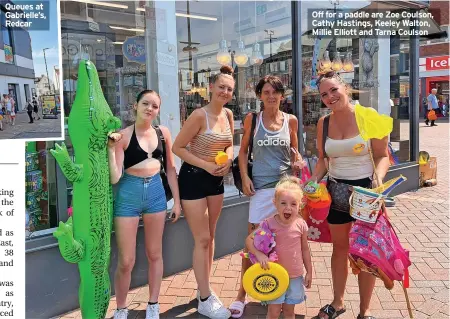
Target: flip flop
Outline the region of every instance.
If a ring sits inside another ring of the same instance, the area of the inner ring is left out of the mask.
[[[334,307],[328,304],[327,304],[319,310],[319,314],[316,316],[312,318],[315,319],[332,319],[336,318],[342,314],[346,312],[346,310],[345,306],[341,309],[337,311],[336,311]],[[327,317],[322,317],[321,318],[320,313],[324,313]]]
[[[377,319],[373,316],[364,316],[364,317],[359,314],[357,317],[357,319]]]
[[[231,303],[231,304],[228,308],[230,311],[235,310],[233,311],[238,311],[238,313],[232,313],[231,317],[234,318],[240,318],[243,314],[247,301],[243,302],[239,301],[235,301]]]

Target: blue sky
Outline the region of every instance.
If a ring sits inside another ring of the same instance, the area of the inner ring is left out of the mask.
[[[35,74],[38,77],[46,73],[43,51],[44,48],[51,48],[45,51],[49,76],[53,81],[53,71],[54,67],[59,68],[59,50],[60,50],[58,42],[59,38],[58,36],[57,5],[57,0],[49,0],[49,13],[50,29],[39,31],[29,30],[31,41]],[[13,2],[27,2],[42,3],[40,1],[13,0]]]

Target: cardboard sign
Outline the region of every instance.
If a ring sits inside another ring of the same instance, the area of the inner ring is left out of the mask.
[[[418,186],[423,186],[426,180],[431,179],[436,179],[437,177],[437,157],[430,157],[429,161],[425,164],[419,166],[419,179],[420,185]]]

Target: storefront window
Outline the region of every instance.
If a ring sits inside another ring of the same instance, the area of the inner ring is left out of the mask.
[[[180,104],[180,120],[182,125],[192,111],[209,103],[210,99],[209,83],[211,75],[218,72],[224,60],[234,68],[236,83],[233,99],[225,106],[232,110],[234,115],[234,155],[238,155],[242,133],[242,122],[248,112],[259,111],[261,107],[260,103],[255,94],[254,89],[260,78],[268,74],[278,75],[286,88],[286,97],[282,105],[282,111],[293,113],[292,61],[291,12],[291,3],[279,1],[265,2],[234,1],[212,2],[206,2],[176,1],[176,19],[178,46]],[[226,196],[237,194],[231,173],[225,179]],[[219,56],[219,47],[221,51]]]
[[[242,132],[242,121],[247,113],[260,110],[260,103],[254,92],[255,84],[266,74],[277,74],[284,83],[287,94],[282,106],[283,110],[293,113],[291,10],[291,3],[282,1],[260,2],[237,1],[209,2],[178,1],[174,2],[154,1],[141,1],[116,3],[112,6],[64,1],[61,5],[61,22],[64,105],[67,117],[76,94],[78,60],[89,57],[96,65],[105,97],[114,114],[120,118],[124,127],[134,122],[132,107],[138,93],[147,87],[158,91],[162,100],[159,122],[170,130],[174,139],[185,121],[195,108],[204,106],[210,102],[209,80],[212,74],[219,72],[220,66],[219,48],[229,59],[229,63],[235,70],[236,85],[232,101],[226,105],[234,113],[234,155],[238,154]],[[237,194],[231,174],[225,177],[226,196]],[[181,163],[177,158],[178,169]]]
[[[390,42],[390,87],[391,115],[394,119],[393,124],[393,130],[390,136],[390,145],[393,156],[393,160],[398,164],[410,161],[410,107],[411,103],[410,96],[410,65],[411,65],[409,49],[409,38],[391,37]]]
[[[376,9],[376,3],[369,1],[344,1],[314,2],[301,2],[302,14],[302,45],[303,123],[304,153],[313,167],[317,160],[317,153],[316,140],[317,132],[316,127],[318,119],[329,112],[321,101],[315,81],[326,65],[338,72],[343,79],[351,88],[352,103],[374,108],[381,114],[385,114],[394,117],[394,128],[390,138],[390,148],[396,164],[409,161],[410,157],[409,114],[410,103],[409,98],[410,86],[409,71],[411,62],[409,58],[409,37],[371,37],[365,38],[354,36],[325,37],[313,36],[311,30],[308,30],[307,18],[308,9],[327,8],[329,12],[349,11],[357,13],[359,10]],[[381,9],[395,11],[401,9],[391,2]],[[390,69],[386,66],[385,61],[390,61]]]
[[[26,238],[32,238],[47,233],[46,230],[55,227],[58,221],[57,218],[57,199],[55,161],[48,151],[49,148],[53,146],[54,142],[28,142],[26,146],[26,180],[25,184],[26,210],[27,218],[28,222],[26,226]]]
[[[330,11],[350,10],[355,11],[369,5],[370,1],[355,1],[311,2],[301,2],[302,15],[301,20],[303,33],[301,38],[302,50],[302,79],[303,97],[302,101],[303,123],[304,154],[312,170],[317,160],[318,154],[316,143],[317,131],[317,123],[319,118],[329,113],[329,110],[321,101],[316,81],[325,68],[333,68],[352,89],[352,103],[358,103],[378,109],[377,97],[379,82],[379,78],[375,72],[368,79],[360,62],[362,54],[367,54],[363,51],[364,46],[377,46],[376,39],[365,39],[354,37],[327,37],[313,36],[312,31],[308,29],[308,9],[326,9]],[[377,56],[369,56],[372,62],[377,63]]]

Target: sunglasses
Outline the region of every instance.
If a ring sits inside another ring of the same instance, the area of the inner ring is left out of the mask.
[[[338,75],[339,74],[334,71],[329,71],[325,73],[319,76],[319,77],[316,81],[316,86],[319,86],[320,81],[324,78],[332,78],[338,76]]]

